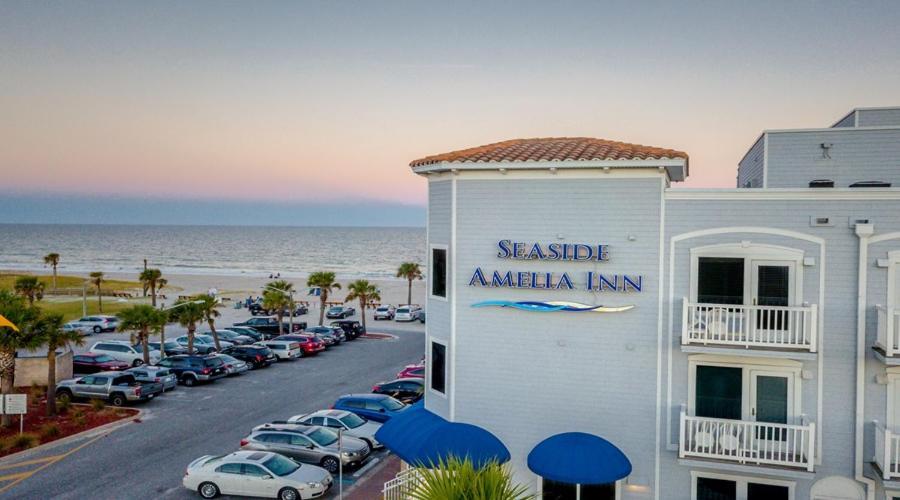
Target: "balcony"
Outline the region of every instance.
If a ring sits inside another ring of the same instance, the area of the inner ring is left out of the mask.
[[[815,423],[811,422],[800,425],[783,424],[689,416],[682,409],[680,421],[679,458],[692,457],[747,464],[779,466],[813,471],[815,452]]]
[[[395,477],[384,484],[382,492],[384,500],[406,500],[412,497],[421,481],[421,476],[417,468],[408,468],[398,473]]]
[[[805,351],[815,353],[817,349],[817,305],[784,307],[776,306],[709,304],[707,303],[691,303],[685,297],[683,301],[682,320],[682,345],[706,345],[751,348],[762,348]]]
[[[879,468],[885,480],[900,478],[900,436],[887,429],[880,422],[875,421],[875,461]]]
[[[893,357],[900,353],[900,319],[897,318],[900,316],[900,309],[880,305],[876,305],[877,319],[877,331],[876,346],[884,351],[885,357]]]

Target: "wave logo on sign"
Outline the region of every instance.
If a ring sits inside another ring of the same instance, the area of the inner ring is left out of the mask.
[[[574,302],[560,301],[541,302],[539,301],[519,301],[492,300],[474,303],[471,307],[503,307],[534,312],[585,312],[608,313],[623,312],[634,308],[634,305],[616,306],[591,305]]]

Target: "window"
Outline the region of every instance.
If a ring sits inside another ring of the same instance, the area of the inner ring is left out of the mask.
[[[446,346],[436,342],[432,342],[431,353],[431,378],[430,385],[431,389],[443,394],[446,392],[445,382],[446,384]]]
[[[720,474],[691,472],[694,479],[693,488],[693,500],[793,500],[794,482],[790,481],[750,478]]]
[[[326,425],[325,422],[325,418],[323,417],[313,417],[309,419],[309,423],[312,425],[316,425],[321,426]]]
[[[348,407],[351,408],[365,408],[365,404],[363,401],[357,400],[346,400],[344,404]]]
[[[250,464],[243,464],[243,474],[248,476],[259,477],[268,476],[269,474],[265,470],[260,467],[256,465]]]
[[[310,446],[311,443],[306,437],[298,435],[290,435],[290,444],[297,446]]]
[[[744,304],[744,259],[736,258],[700,257],[698,261],[697,301],[701,303],[724,304]]]
[[[227,463],[229,464],[224,464],[217,468],[215,472],[234,474],[241,474],[241,464],[237,463]]]
[[[432,248],[431,255],[431,267],[430,271],[431,279],[431,296],[446,298],[447,274],[447,250],[442,248]]]
[[[699,365],[696,369],[696,384],[695,415],[701,417],[732,419],[742,419],[742,368]]]
[[[108,380],[108,378],[104,377],[94,377],[91,385],[101,386],[106,384]]]
[[[547,479],[543,479],[542,488],[542,498],[545,500],[576,500],[576,498],[580,498],[584,500],[614,500],[616,497],[616,484],[612,483],[591,485],[582,485],[558,482]],[[580,488],[580,496],[578,491]]]

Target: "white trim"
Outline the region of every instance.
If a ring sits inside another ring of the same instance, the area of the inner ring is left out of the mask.
[[[788,500],[794,500],[795,496],[796,482],[792,481],[772,479],[754,476],[747,476],[691,470],[691,499],[696,500],[697,496],[697,480],[699,477],[732,481],[736,482],[737,500],[747,500],[747,484],[750,483],[783,486],[788,488]]]
[[[444,399],[448,399],[448,385],[450,369],[449,364],[449,359],[450,349],[447,341],[442,340],[435,338],[430,338],[426,348],[427,350],[426,354],[427,358],[426,369],[426,384],[428,392]],[[432,375],[433,365],[432,358],[432,343],[444,346],[445,351],[444,356],[444,392],[438,391],[432,387]]]
[[[457,285],[456,280],[456,263],[458,259],[454,256],[457,250],[457,175],[451,178],[451,227],[450,250],[447,254],[448,283],[450,294],[450,300],[449,304],[450,312],[450,355],[448,361],[450,366],[448,375],[446,380],[450,382],[449,395],[449,421],[455,421],[456,409],[455,405],[456,399],[456,385],[455,381],[456,367],[456,323],[458,302],[456,298]]]
[[[900,384],[900,367],[894,367],[886,369],[886,376],[888,381],[887,388],[887,398],[885,422],[887,429],[896,432],[897,427],[900,426],[900,421],[894,421],[895,411],[895,407],[899,402],[895,400],[894,395],[898,384]]]
[[[819,345],[817,350],[819,354],[817,361],[818,368],[816,424],[816,448],[822,450],[822,430],[824,418],[823,409],[823,389],[824,329],[825,284],[826,266],[826,246],[823,238],[785,229],[746,226],[730,226],[697,230],[673,236],[669,241],[668,301],[669,305],[668,315],[667,392],[666,410],[667,414],[667,450],[678,451],[678,443],[672,441],[672,388],[673,354],[674,348],[673,344],[674,310],[675,301],[674,290],[675,250],[677,243],[693,238],[713,235],[733,233],[766,234],[793,238],[811,242],[819,245],[820,253],[818,309],[817,334]],[[816,457],[816,463],[821,463],[821,452]],[[900,232],[896,233],[900,238]]]
[[[446,161],[412,167],[413,172],[420,175],[436,172],[453,171],[453,172],[464,171],[492,170],[497,171],[503,169],[507,171],[526,170],[548,170],[553,168],[555,172],[566,169],[598,169],[601,173],[603,169],[636,168],[651,168],[655,169],[664,168],[669,178],[676,181],[681,181],[686,178],[688,169],[688,160],[680,158],[662,158],[658,159],[604,160],[592,160],[586,161],[574,160],[552,161],[498,161],[476,162],[450,162]]]
[[[710,189],[694,188],[667,188],[665,194],[666,200],[774,200],[797,201],[813,200],[834,201],[855,201],[900,200],[900,187],[896,188],[742,188],[714,188]]]
[[[429,244],[428,248],[427,263],[428,274],[426,282],[427,290],[427,298],[448,302],[448,298],[450,285],[449,276],[449,256],[450,258],[449,246],[445,244]],[[445,296],[433,295],[432,290],[433,289],[432,284],[434,272],[433,261],[433,250],[444,250],[445,254]]]
[[[543,181],[582,179],[604,180],[613,179],[632,179],[667,178],[655,168],[612,169],[606,168],[584,169],[568,169],[550,170],[555,167],[536,169],[506,170],[502,167],[494,167],[474,170],[460,170],[453,174],[434,172],[428,174],[430,179],[436,177],[441,180],[445,180],[443,176],[452,175],[464,181],[473,180],[488,180],[505,181],[525,179],[535,179]]]
[[[665,283],[664,278],[665,227],[665,181],[661,179],[660,195],[659,236],[658,289],[657,332],[657,362],[656,395],[655,438],[654,488],[654,500],[660,500],[661,451],[662,395],[662,370],[663,332],[663,292]]]
[[[857,131],[886,130],[900,130],[900,126],[888,126],[884,126],[848,127],[839,127],[811,128],[789,129],[769,129],[764,131],[764,133],[769,134],[804,133],[838,132]]]
[[[858,129],[859,123],[859,114],[860,108],[856,108],[858,109],[854,109],[853,114],[854,112],[854,123],[853,127]],[[897,109],[895,108],[884,108],[887,109]],[[871,109],[875,109],[877,108],[873,108]]]

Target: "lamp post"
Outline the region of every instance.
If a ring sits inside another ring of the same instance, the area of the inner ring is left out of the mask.
[[[273,291],[275,291],[288,294],[290,298],[289,325],[289,329],[288,334],[293,333],[293,326],[294,312],[295,306],[293,297],[294,293],[294,290],[285,290],[277,288],[268,285],[264,285],[263,289],[267,289]]]
[[[338,457],[339,467],[339,500],[343,500],[343,462],[342,439],[342,430],[343,430],[340,426],[338,429],[338,444],[339,452]]]

